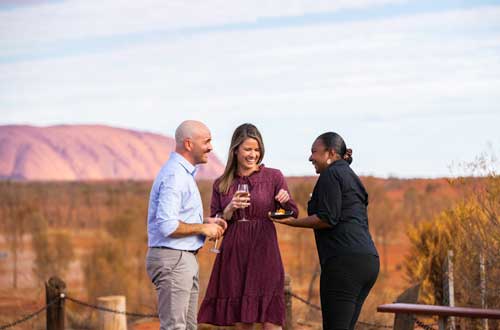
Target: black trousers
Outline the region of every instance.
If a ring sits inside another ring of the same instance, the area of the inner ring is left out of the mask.
[[[323,321],[323,330],[353,330],[360,313],[362,305],[368,295],[376,280],[379,272],[379,257],[371,255],[351,255],[347,256],[337,256],[330,259],[321,267],[320,289],[320,293]]]

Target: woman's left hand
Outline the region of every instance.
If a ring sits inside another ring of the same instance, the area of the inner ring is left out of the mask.
[[[280,190],[276,196],[275,195],[275,200],[279,202],[279,203],[283,205],[283,204],[287,203],[290,199],[290,195],[289,195],[288,191],[284,190],[285,189],[280,189]]]

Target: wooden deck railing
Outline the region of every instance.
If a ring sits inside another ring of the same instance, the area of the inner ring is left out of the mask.
[[[393,313],[397,315],[405,314],[408,315],[423,315],[438,316],[439,320],[438,324],[440,329],[444,329],[446,325],[446,318],[451,317],[476,318],[483,319],[500,319],[500,309],[487,309],[463,307],[454,307],[416,304],[402,303],[394,303],[392,304],[387,304],[378,306],[376,311],[386,313]],[[394,330],[404,330],[402,329],[398,329],[395,325]]]

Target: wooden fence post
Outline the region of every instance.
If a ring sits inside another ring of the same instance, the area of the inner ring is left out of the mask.
[[[443,267],[443,305],[453,307],[455,307],[454,292],[454,276],[453,257],[454,255],[452,250],[448,250],[448,251]],[[448,321],[448,317],[439,317],[438,322],[439,330],[455,330],[456,328],[455,317],[451,316]]]
[[[106,311],[99,311],[99,330],[127,330],[126,314],[119,314]],[[126,312],[126,301],[125,296],[107,296],[105,297],[100,297],[97,299],[98,303],[98,306],[114,310]]]
[[[285,299],[286,317],[284,330],[293,330],[293,325],[292,306],[292,297],[291,293],[292,291],[291,282],[291,278],[287,273],[285,276]]]
[[[65,315],[64,304],[65,300],[61,298],[61,294],[65,294],[66,290],[66,285],[64,281],[57,277],[53,276],[45,283],[46,293],[46,305],[52,302],[55,300],[59,299],[57,302],[51,305],[47,308],[46,315],[46,324],[47,330],[65,330]]]
[[[479,256],[480,260],[480,280],[481,300],[481,304],[483,309],[487,309],[486,280],[486,276],[485,257],[485,253],[481,252]],[[488,319],[483,319],[483,330],[487,330],[489,329],[488,324]]]
[[[393,330],[413,330],[415,322],[413,314],[407,314],[397,313],[394,319]],[[396,298],[396,303],[417,303],[419,294],[420,287],[420,283],[405,290],[401,295]]]

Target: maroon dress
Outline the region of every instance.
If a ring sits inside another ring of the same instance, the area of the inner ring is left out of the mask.
[[[218,188],[219,180],[214,182],[211,204],[211,215],[221,212],[230,203],[239,183],[248,183],[251,195],[250,206],[244,210],[248,222],[237,222],[243,215],[242,210],[235,211],[226,231],[220,248],[220,252],[216,257],[206,293],[198,315],[198,322],[222,326],[228,326],[233,325],[237,322],[250,323],[260,323],[269,322],[283,326],[285,318],[284,287],[284,270],[278,244],[274,223],[268,219],[268,211],[274,211],[281,206],[274,198],[280,189],[288,190],[284,177],[279,170],[265,167],[261,165],[259,170],[253,173],[248,177],[240,177],[236,176],[227,194],[220,193]],[[298,211],[295,202],[291,199],[282,207],[287,210],[293,210],[295,217]]]

